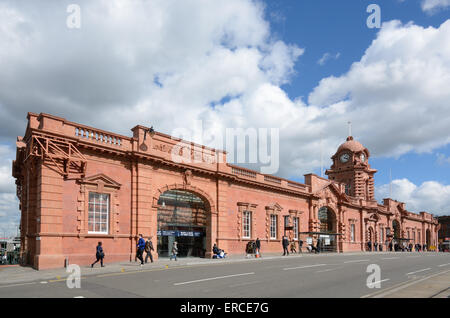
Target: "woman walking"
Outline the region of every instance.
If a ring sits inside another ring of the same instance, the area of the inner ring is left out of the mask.
[[[98,242],[98,244],[96,248],[96,260],[92,265],[91,263],[91,268],[93,268],[94,264],[96,264],[99,260],[101,264],[101,267],[104,267],[103,263],[103,259],[105,255],[103,251],[102,244],[102,242]]]
[[[171,261],[173,257],[174,258],[176,262],[177,261],[177,257],[178,251],[177,243],[175,240],[173,243],[172,249],[172,253],[170,257],[170,259]]]

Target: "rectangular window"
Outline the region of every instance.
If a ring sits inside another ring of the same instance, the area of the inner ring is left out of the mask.
[[[272,215],[274,214],[270,215],[270,238],[273,239],[277,239],[277,215]]]
[[[355,242],[355,224],[351,224],[351,242]]]
[[[294,222],[293,226],[294,238],[296,240],[298,240],[299,230],[299,219],[298,217],[294,217],[293,222]]]
[[[416,239],[415,230],[413,230],[412,234],[413,232],[413,243],[416,243]]]
[[[284,216],[284,227],[290,226],[289,225],[289,216],[287,215],[288,216]]]
[[[88,221],[88,233],[97,233],[108,234],[109,228],[109,194],[104,194],[89,192],[89,198]]]
[[[249,211],[244,211],[243,214],[243,238],[250,238],[251,236],[251,212]]]
[[[384,241],[384,230],[382,225],[380,225],[380,242],[383,243]]]

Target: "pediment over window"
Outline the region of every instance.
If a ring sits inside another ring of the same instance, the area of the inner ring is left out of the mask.
[[[264,208],[267,210],[281,211],[283,208],[277,203],[275,203],[275,204],[267,206]]]
[[[116,189],[120,189],[121,185],[117,182],[111,178],[102,173],[100,174],[99,174],[83,178],[78,180],[79,183],[82,184],[98,185],[101,184],[105,187],[113,188]]]

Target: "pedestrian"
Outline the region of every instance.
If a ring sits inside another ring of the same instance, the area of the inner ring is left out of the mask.
[[[299,240],[299,252],[302,253],[302,249],[303,241],[301,240]]]
[[[283,236],[282,243],[283,249],[283,253],[284,251],[283,256],[285,256],[287,254],[288,257],[289,253],[288,249],[289,245],[289,241],[286,236]]]
[[[220,252],[218,247],[216,243],[213,246],[213,258],[218,258],[218,256]]]
[[[171,261],[173,257],[174,258],[176,262],[177,261],[177,257],[178,251],[177,243],[178,242],[174,241],[172,246],[171,257],[170,255],[170,259]]]
[[[296,242],[293,240],[292,239],[290,246],[291,253],[297,253],[296,248]]]
[[[372,242],[369,240],[367,244],[368,250],[368,251],[372,251]]]
[[[144,265],[143,254],[145,247],[145,241],[142,234],[139,234],[139,238],[140,237],[137,244],[137,252],[136,256],[141,262],[140,266],[142,266]]]
[[[393,246],[392,242],[389,242],[389,251],[393,252],[392,251]]]
[[[260,258],[261,254],[260,256],[261,243],[259,239],[260,238],[257,238],[255,243],[256,247],[256,252],[259,256]]]
[[[319,239],[317,239],[316,246],[316,253],[320,253],[321,249],[321,245],[322,241],[319,237]]]
[[[374,251],[378,251],[378,242],[374,242]]]
[[[150,236],[147,241],[146,240],[144,251],[145,249],[146,254],[145,263],[147,263],[149,256],[152,264],[153,262],[152,251],[154,250],[153,245],[151,239],[153,238]]]
[[[102,242],[98,242],[98,244],[96,248],[96,261],[90,265],[92,269],[96,263],[100,261],[101,267],[104,267],[103,260],[105,255],[102,246]]]

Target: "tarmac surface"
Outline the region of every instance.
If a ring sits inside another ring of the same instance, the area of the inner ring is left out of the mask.
[[[361,253],[323,254],[296,254],[288,256],[268,255],[255,259],[239,255],[224,259],[179,259],[175,262],[164,259],[141,266],[134,262],[107,264],[102,269],[98,264],[93,268],[82,266],[78,289],[73,273],[67,273],[65,269],[38,271],[28,267],[0,267],[0,298],[14,297],[39,298],[55,297],[62,298],[144,297],[171,298],[211,298],[269,298],[373,298],[385,297],[410,298],[448,298],[450,294],[450,253],[420,252],[363,252]]]

